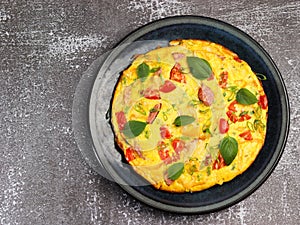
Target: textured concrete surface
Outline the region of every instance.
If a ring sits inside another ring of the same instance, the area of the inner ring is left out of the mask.
[[[299,134],[300,120],[300,64],[300,1],[273,0],[269,1],[255,0],[250,1],[194,0],[122,0],[50,1],[0,0],[0,141],[0,224],[148,224],[299,224],[300,182],[299,168],[300,148]],[[245,200],[225,210],[205,215],[178,215],[164,212],[148,207],[134,199],[116,185],[97,175],[84,161],[77,147],[72,130],[72,103],[75,90],[83,73],[94,60],[113,46],[129,32],[150,21],[168,16],[185,14],[200,15],[221,19],[241,29],[253,37],[268,51],[280,70],[287,87],[291,108],[291,122],[290,133],[284,153],[277,167],[270,177],[258,190]]]

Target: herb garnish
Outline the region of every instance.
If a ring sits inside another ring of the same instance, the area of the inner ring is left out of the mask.
[[[258,101],[255,95],[249,91],[249,90],[245,88],[241,88],[237,93],[236,95],[236,99],[238,102],[239,103],[245,105],[250,105],[256,103]]]
[[[179,116],[174,120],[173,124],[178,127],[180,126],[184,126],[192,123],[195,121],[195,118],[191,116],[185,115],[181,115],[183,116]]]
[[[150,69],[148,65],[144,62],[140,64],[137,68],[137,72],[138,78],[139,78],[143,81],[147,78],[150,72]]]
[[[147,124],[147,123],[141,121],[131,120],[124,125],[123,134],[128,138],[133,138],[139,136],[144,130]]]
[[[212,73],[212,69],[209,63],[204,59],[196,57],[187,57],[187,61],[191,74],[196,78],[200,80],[204,80],[210,77]]]
[[[167,175],[169,179],[174,180],[178,179],[183,172],[184,168],[184,163],[182,162],[177,162],[179,163],[172,164],[167,170]]]
[[[222,156],[223,157],[226,164],[227,165],[231,164],[232,160],[233,161],[237,154],[238,150],[238,143],[235,138],[228,136],[223,138],[220,144],[220,152]]]

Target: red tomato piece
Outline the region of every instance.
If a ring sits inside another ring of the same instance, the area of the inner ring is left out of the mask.
[[[184,74],[181,71],[181,65],[179,63],[175,63],[175,64],[171,70],[170,73],[170,80],[172,80],[176,81],[180,83],[186,83],[186,79]]]
[[[219,130],[221,134],[223,134],[227,133],[229,129],[229,125],[227,120],[223,118],[220,118],[219,123]]]
[[[259,98],[259,100],[258,105],[263,109],[267,109],[268,105],[268,101],[266,95],[261,95]]]
[[[168,93],[174,90],[175,89],[176,89],[175,83],[174,85],[170,80],[166,80],[163,85],[160,86],[159,91],[163,92],[164,93]]]
[[[253,138],[250,130],[248,130],[240,134],[238,135],[246,140],[252,140]]]
[[[175,152],[179,154],[184,148],[185,146],[185,142],[182,140],[178,139],[174,139],[172,142],[172,146],[175,151]]]
[[[234,58],[233,59],[238,62],[241,63],[242,61],[238,56],[234,56]]]
[[[223,71],[220,75],[219,85],[221,88],[225,88],[227,85],[228,76],[228,72],[227,71]]]
[[[231,121],[234,123],[236,123],[238,121],[238,117],[235,115],[233,111],[227,111],[226,113],[228,117],[230,120]]]
[[[218,156],[218,157],[214,162],[212,168],[213,170],[217,170],[225,166],[226,166],[225,160],[224,159],[220,153]]]
[[[167,149],[162,149],[158,151],[159,157],[160,155],[161,160],[165,160],[170,157],[169,152],[169,150]]]
[[[171,159],[169,154],[169,150],[167,149],[167,145],[162,141],[161,140],[158,144],[158,153],[161,159],[162,160],[164,161],[168,159]]]
[[[238,102],[236,101],[238,100],[234,100],[233,103],[232,101],[228,107],[229,111],[236,112],[238,111],[236,110],[235,106]]]
[[[170,139],[172,136],[169,130],[166,126],[162,126],[161,128],[160,126],[160,134],[163,139]]]
[[[240,122],[251,119],[251,116],[247,114],[243,114],[245,115],[240,116],[238,120]]]
[[[125,157],[128,162],[129,162],[135,159],[137,154],[135,150],[131,147],[130,147],[126,149],[125,152]]]
[[[144,93],[142,93],[145,98],[155,100],[160,99],[160,94],[158,89],[154,89],[148,88],[147,89],[142,92]]]
[[[121,131],[123,130],[125,125],[127,121],[125,114],[123,111],[119,111],[121,112],[116,112],[115,115],[117,120],[118,126]]]

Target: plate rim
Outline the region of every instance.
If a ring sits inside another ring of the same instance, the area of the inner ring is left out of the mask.
[[[149,32],[162,27],[178,24],[187,24],[192,23],[199,24],[199,21],[206,22],[211,25],[219,25],[217,26],[212,26],[219,29],[224,26],[229,29],[233,30],[245,38],[241,39],[251,46],[254,46],[259,49],[277,75],[274,79],[277,78],[277,83],[281,84],[279,92],[284,94],[281,98],[282,107],[282,125],[284,125],[284,132],[280,133],[279,139],[280,147],[277,146],[272,157],[266,166],[266,167],[251,184],[239,193],[223,201],[204,206],[194,207],[186,207],[170,205],[165,203],[158,202],[150,198],[143,195],[129,185],[125,185],[119,182],[120,177],[117,177],[110,165],[108,165],[104,158],[99,155],[99,158],[105,168],[118,185],[135,198],[148,205],[166,211],[178,213],[201,213],[199,214],[214,212],[236,204],[250,195],[266,181],[277,165],[283,153],[287,140],[289,131],[290,119],[290,111],[288,95],[283,79],[279,70],[270,55],[266,52],[262,46],[249,35],[233,25],[217,19],[203,16],[184,15],[182,16],[172,16],[153,21],[135,29],[127,35],[118,43],[116,45],[114,49],[108,56],[104,62],[103,65],[113,57],[117,54],[118,55],[123,49],[118,47],[122,45],[126,47],[126,43],[130,43]],[[94,115],[91,110],[92,104],[95,100],[93,94],[98,79],[96,79],[91,92],[89,110],[89,126],[95,148],[97,149],[97,140],[95,144],[95,129],[91,123],[94,119]],[[103,68],[100,68],[98,76]],[[99,150],[95,152],[99,154]],[[230,33],[234,36],[237,35]]]

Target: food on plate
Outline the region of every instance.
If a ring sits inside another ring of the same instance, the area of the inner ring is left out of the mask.
[[[171,192],[196,192],[229,181],[246,170],[253,162],[264,144],[266,133],[268,106],[267,98],[260,81],[247,63],[236,54],[219,44],[201,40],[171,40],[168,47],[160,47],[138,56],[133,61],[131,65],[122,72],[114,91],[111,108],[111,122],[115,136],[115,140],[122,151],[126,160],[136,172],[158,189]]]

